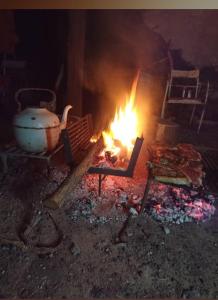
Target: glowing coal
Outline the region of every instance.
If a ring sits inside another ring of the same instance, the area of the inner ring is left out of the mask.
[[[128,178],[108,176],[105,180],[102,187],[102,197],[98,197],[98,176],[94,174],[86,174],[81,183],[73,193],[74,198],[73,205],[68,212],[70,217],[74,222],[84,218],[91,223],[98,223],[113,222],[116,220],[124,220],[129,213],[136,217],[140,213],[145,184],[144,178]],[[172,186],[154,182],[151,186],[146,205],[145,212],[160,223],[168,223],[181,224],[187,222],[203,222],[209,220],[215,211],[214,203],[216,199],[213,195],[203,190],[197,190]],[[102,164],[108,165],[109,163],[102,159]]]
[[[152,216],[157,220],[163,222],[170,222],[178,224],[186,222],[198,221],[204,221],[209,220],[215,211],[215,205],[214,207],[215,198],[214,196],[204,191],[191,190],[178,187],[174,187],[158,183],[153,183],[150,190],[149,196],[149,200],[147,205],[147,209]]]

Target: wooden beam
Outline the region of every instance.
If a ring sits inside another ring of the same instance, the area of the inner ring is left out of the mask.
[[[54,209],[60,208],[66,199],[68,194],[74,190],[77,185],[82,179],[83,176],[91,165],[92,164],[94,155],[99,151],[102,146],[102,142],[100,139],[100,141],[93,145],[89,152],[88,153],[79,165],[75,168],[73,170],[70,175],[66,178],[59,188],[48,198],[45,200],[44,204],[45,206]]]

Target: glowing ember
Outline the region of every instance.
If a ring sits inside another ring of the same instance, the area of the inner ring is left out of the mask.
[[[154,183],[151,188],[150,193],[150,198],[148,202],[148,209],[153,217],[157,220],[161,222],[170,222],[174,223],[179,224],[186,222],[198,221],[205,221],[211,218],[215,211],[214,203],[215,199],[212,195],[205,192],[199,192],[192,190],[186,190],[182,188],[178,187],[173,187],[158,183]]]
[[[127,151],[127,154],[131,153],[136,139],[140,134],[137,111],[135,107],[135,99],[136,89],[139,75],[139,73],[133,83],[130,95],[126,100],[126,103],[124,107],[121,107],[116,111],[115,116],[109,127],[109,130],[101,132],[103,136],[105,147],[104,151],[110,151],[113,155],[117,155],[121,151],[121,147]]]

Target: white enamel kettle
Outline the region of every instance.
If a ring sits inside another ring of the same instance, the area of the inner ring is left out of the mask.
[[[37,91],[50,93],[52,97],[51,103],[52,111],[56,105],[56,95],[53,91],[48,89],[34,88],[26,88],[24,89],[20,89],[16,92],[15,96],[15,100],[18,105],[18,114],[15,115],[13,122],[14,133],[17,144],[24,150],[28,152],[37,153],[51,151],[57,146],[60,136],[61,130],[66,128],[68,111],[73,107],[71,105],[67,105],[64,109],[61,121],[55,113],[50,111],[45,107],[28,107],[21,111],[21,103],[18,97],[23,93],[29,91]],[[38,101],[44,106],[45,106],[45,102]]]

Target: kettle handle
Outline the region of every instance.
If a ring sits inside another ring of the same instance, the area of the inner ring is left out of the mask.
[[[19,97],[21,93],[28,91],[44,91],[49,92],[52,96],[52,100],[50,101],[56,103],[56,96],[55,92],[49,89],[41,88],[22,88],[18,90],[17,90],[14,97],[15,97],[15,102],[17,103],[18,107],[18,114],[21,110],[21,102],[19,101]]]

